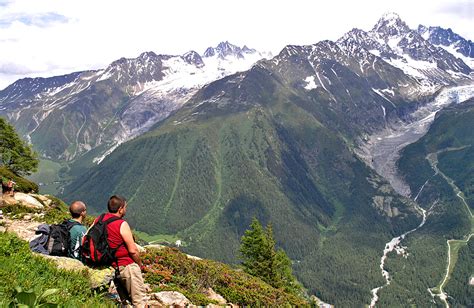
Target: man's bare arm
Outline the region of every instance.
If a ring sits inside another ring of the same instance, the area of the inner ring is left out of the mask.
[[[130,228],[127,222],[125,220],[121,225],[120,229],[120,233],[125,243],[127,249],[131,258],[141,267],[142,265],[138,250],[134,241],[132,233]]]

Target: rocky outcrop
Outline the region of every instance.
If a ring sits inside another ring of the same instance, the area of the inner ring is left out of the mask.
[[[41,223],[37,221],[32,221],[31,218],[31,215],[27,214],[26,216],[30,219],[15,219],[5,218],[4,224],[5,224],[6,231],[13,232],[17,234],[20,238],[24,240],[29,241],[35,237],[35,232],[37,228]]]
[[[104,286],[108,286],[114,277],[115,272],[113,268],[109,267],[101,269],[94,269],[84,265],[81,261],[74,259],[66,257],[52,256],[47,255],[37,254],[54,262],[57,266],[59,268],[71,271],[76,271],[81,272],[85,271],[89,277],[91,288],[98,288]]]
[[[162,291],[164,292],[153,293],[151,294],[150,299],[156,301],[157,301],[167,307],[172,306],[183,306],[183,307],[191,304],[191,302],[182,294],[178,292],[174,291]]]
[[[33,196],[37,196],[39,195],[31,194],[27,194],[19,192],[15,192],[14,196],[4,195],[2,197],[3,201],[3,205],[13,205],[20,204],[29,208],[39,209],[43,209],[44,205]],[[42,197],[46,200],[49,200],[50,205],[52,201],[47,198],[48,197]]]
[[[217,304],[222,305],[226,305],[227,303],[226,299],[219,294],[215,292],[212,288],[208,288],[205,293],[206,296],[211,300],[213,300],[217,302]]]

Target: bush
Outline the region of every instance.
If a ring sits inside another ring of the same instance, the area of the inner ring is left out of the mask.
[[[204,296],[206,289],[211,288],[221,295],[229,302],[236,304],[248,306],[280,306],[285,305],[300,306],[309,305],[303,298],[287,293],[282,288],[278,289],[271,286],[260,279],[252,276],[240,270],[233,269],[229,266],[215,261],[190,259],[187,255],[174,248],[165,248],[161,250],[149,251],[141,256],[145,269],[145,281],[151,285],[155,290],[175,290],[181,292],[196,305],[205,305],[213,302]]]

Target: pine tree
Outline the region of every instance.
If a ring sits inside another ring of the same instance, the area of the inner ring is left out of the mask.
[[[37,170],[38,164],[37,154],[32,150],[30,146],[19,137],[15,131],[14,127],[1,117],[0,120],[0,165],[3,165],[17,175],[28,175]]]
[[[245,235],[241,239],[240,252],[242,256],[244,270],[248,273],[259,278],[276,288],[282,288],[289,292],[296,294],[301,293],[301,287],[292,274],[291,261],[282,249],[275,251],[275,241],[273,235],[273,230],[271,224],[267,225],[265,230],[255,217],[250,225],[250,229],[245,231]]]

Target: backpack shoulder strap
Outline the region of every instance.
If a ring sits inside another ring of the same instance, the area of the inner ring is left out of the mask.
[[[82,224],[78,222],[73,220],[74,221],[71,221],[68,219],[63,222],[63,223],[66,227],[69,232],[75,225],[80,225]]]
[[[123,218],[120,218],[116,216],[112,217],[108,219],[105,221],[104,220],[105,225],[107,225],[115,221],[122,219]]]

